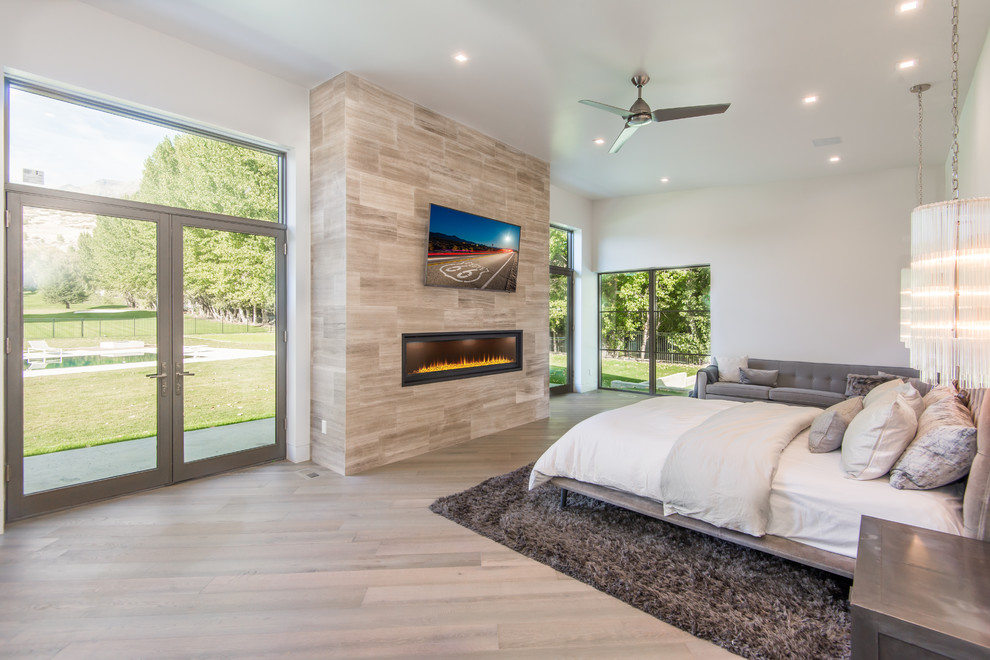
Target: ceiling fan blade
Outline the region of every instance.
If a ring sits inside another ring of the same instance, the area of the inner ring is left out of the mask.
[[[660,109],[656,110],[652,113],[654,122],[660,122],[702,116],[724,113],[729,108],[730,104],[726,103],[724,104],[719,104]]]
[[[626,123],[622,131],[618,136],[608,152],[612,154],[617,153],[627,140],[635,133],[639,126],[631,125]]]
[[[628,119],[631,115],[628,109],[625,109],[589,100],[581,100],[580,103],[606,111],[623,117],[623,118]]]

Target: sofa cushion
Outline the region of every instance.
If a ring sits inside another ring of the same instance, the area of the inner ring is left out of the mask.
[[[751,398],[755,400],[768,400],[768,394],[772,388],[765,386],[737,383],[725,382],[721,382],[712,383],[707,386],[707,395],[716,395]]]
[[[736,383],[740,382],[739,371],[742,368],[748,368],[748,356],[718,356],[714,358],[715,363],[718,368],[718,378],[719,382],[732,382]]]
[[[746,384],[762,385],[772,387],[776,386],[779,372],[776,370],[764,370],[744,368],[740,368],[739,372],[740,382]]]
[[[772,388],[769,394],[769,400],[783,403],[827,407],[844,400],[844,395],[835,392],[802,388],[782,387]]]

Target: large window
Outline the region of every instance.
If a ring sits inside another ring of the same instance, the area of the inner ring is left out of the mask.
[[[12,80],[8,85],[9,151],[7,182],[144,202],[272,222],[281,221],[281,175],[283,156],[278,152],[194,131],[162,119],[63,94],[54,94],[50,90]]]
[[[8,354],[5,371],[6,398],[7,516],[12,519],[285,456],[286,232],[282,219],[282,154],[17,81],[8,81],[6,112],[9,150],[5,199],[9,217],[6,248]]]
[[[573,231],[551,225],[549,246],[550,280],[549,311],[550,369],[550,393],[561,393],[573,391],[573,356],[572,352],[573,280],[572,253]]]
[[[687,395],[693,388],[696,373],[710,358],[710,268],[706,266],[688,268],[644,270],[601,274],[599,280],[600,387],[656,394]]]

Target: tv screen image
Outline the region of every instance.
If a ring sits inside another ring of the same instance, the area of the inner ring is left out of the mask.
[[[426,286],[440,286],[514,292],[516,288],[520,234],[519,226],[437,205],[431,203],[425,282]]]

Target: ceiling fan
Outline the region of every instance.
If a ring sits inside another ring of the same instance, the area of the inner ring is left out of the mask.
[[[674,108],[669,108],[652,111],[649,106],[642,98],[642,89],[650,80],[649,76],[644,73],[633,76],[631,80],[638,90],[638,98],[628,110],[614,106],[589,100],[581,100],[580,103],[604,110],[623,117],[626,121],[624,128],[610,148],[609,153],[616,153],[640,126],[653,122],[659,122],[724,113],[729,107],[730,103]]]

